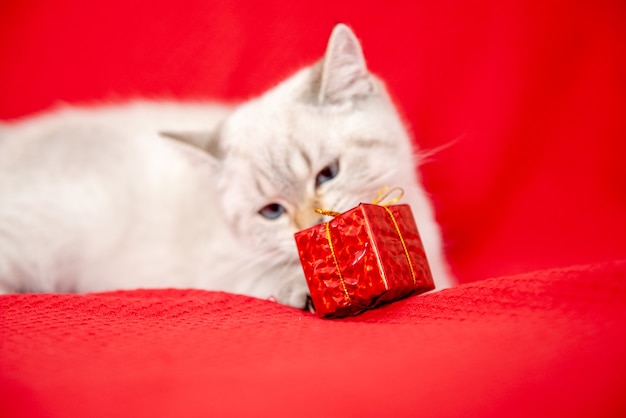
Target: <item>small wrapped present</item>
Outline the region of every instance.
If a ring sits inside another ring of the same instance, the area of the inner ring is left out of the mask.
[[[315,310],[322,317],[339,317],[357,314],[385,302],[393,301],[415,293],[422,293],[435,288],[423,247],[410,207],[404,204],[389,206],[373,204],[361,204],[355,208],[337,216],[329,222],[311,227],[295,234],[295,239]]]

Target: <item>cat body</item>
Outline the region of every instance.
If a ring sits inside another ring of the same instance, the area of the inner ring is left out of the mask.
[[[260,97],[235,107],[205,104],[136,101],[120,105],[61,109],[21,121],[0,126],[0,291],[84,292],[117,289],[171,287],[219,290],[275,300],[296,307],[305,307],[308,293],[292,233],[325,220],[313,210],[323,208],[341,212],[372,199],[384,184],[404,188],[403,202],[412,206],[438,289],[453,284],[443,256],[441,238],[431,204],[416,175],[416,158],[408,134],[381,81],[367,71],[359,43],[347,26],[339,25],[334,29],[323,61],[302,70]]]

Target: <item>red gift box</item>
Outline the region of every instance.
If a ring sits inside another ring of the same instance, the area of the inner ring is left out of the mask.
[[[423,246],[409,205],[382,206],[374,204],[361,204],[355,208],[337,216],[329,222],[312,227],[294,234],[301,262],[316,312],[323,317],[338,317],[354,315],[383,303],[399,299],[414,293],[421,293],[435,289]]]

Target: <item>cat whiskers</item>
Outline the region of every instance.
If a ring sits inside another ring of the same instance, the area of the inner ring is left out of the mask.
[[[419,150],[416,154],[416,161],[418,165],[427,164],[436,161],[433,157],[453,146],[459,142],[467,137],[467,134],[461,134],[456,138],[448,142],[433,148],[424,150]]]

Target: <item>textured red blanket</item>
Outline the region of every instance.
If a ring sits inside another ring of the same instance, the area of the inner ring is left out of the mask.
[[[360,38],[371,69],[386,79],[421,147],[429,150],[449,144],[419,169],[435,203],[453,270],[462,284],[459,288],[412,298],[345,320],[329,321],[265,301],[218,293],[178,290],[120,292],[92,295],[25,295],[0,297],[0,416],[530,416],[625,416],[626,314],[626,244],[626,117],[626,8],[623,1],[488,1],[454,0],[370,4],[333,0],[309,2],[176,0],[86,2],[75,0],[12,0],[0,2],[0,120],[27,115],[63,101],[73,103],[141,96],[238,100],[260,92],[321,55],[332,26],[339,21],[351,25]]]
[[[114,416],[348,416],[616,416],[626,412],[624,389],[626,341],[626,263],[611,263],[487,280],[436,293],[413,297],[347,320],[328,320],[271,302],[213,292],[174,290],[121,292],[87,295],[28,295],[6,296],[1,299],[0,344],[0,412],[5,416],[109,417]]]

